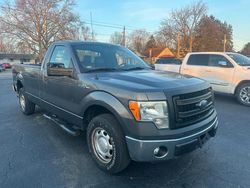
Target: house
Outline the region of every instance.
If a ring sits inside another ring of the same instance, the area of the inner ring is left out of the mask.
[[[145,55],[147,56],[151,63],[155,63],[156,60],[160,58],[175,57],[175,56],[172,51],[168,48],[150,48],[146,50]]]
[[[35,63],[35,56],[31,54],[12,54],[0,53],[0,64],[3,63],[9,63],[13,65],[14,64],[18,64],[27,62],[28,63]]]

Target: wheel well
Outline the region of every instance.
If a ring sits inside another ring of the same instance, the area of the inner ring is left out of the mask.
[[[250,85],[250,80],[243,80],[245,81],[241,81],[237,86],[234,92],[235,95],[239,87],[243,84],[249,83]]]
[[[17,83],[17,89],[16,87],[18,94],[19,92],[19,91],[23,86],[20,80],[18,80]]]
[[[87,126],[92,119],[97,116],[101,114],[107,113],[110,114],[114,114],[111,112],[106,108],[102,106],[97,105],[93,105],[93,106],[88,107],[84,114],[84,125],[86,125]]]

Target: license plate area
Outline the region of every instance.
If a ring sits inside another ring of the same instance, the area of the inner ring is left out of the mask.
[[[175,156],[179,156],[183,154],[188,153],[200,147],[202,147],[202,146],[209,138],[209,137],[206,132],[206,134],[203,134],[196,138],[192,140],[181,144],[177,144],[175,147]]]

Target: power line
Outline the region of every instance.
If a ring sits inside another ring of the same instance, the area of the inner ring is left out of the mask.
[[[124,28],[122,27],[114,26],[102,24],[98,24],[94,22],[93,21],[92,25],[97,26],[111,28],[120,29]],[[89,22],[81,22],[85,24],[90,24],[91,26],[91,23]]]
[[[124,26],[126,27],[126,30],[132,31],[139,30],[142,28],[131,27],[133,26],[122,25],[118,24],[114,24],[102,22],[93,21],[92,19],[92,24],[95,26],[110,28],[116,29],[120,29],[122,30]],[[91,22],[84,20],[86,21],[83,21],[80,23],[87,24],[91,25]],[[156,31],[149,30],[145,30],[152,33],[153,33]]]
[[[135,30],[142,29],[137,27],[131,26],[130,26],[122,24],[113,23],[107,22],[93,21],[92,19],[93,23],[98,24],[104,25],[117,28],[117,27],[119,28],[123,28],[125,25],[126,29],[127,30]],[[89,23],[91,21],[87,20],[83,20],[83,22]],[[156,32],[151,30],[149,30],[147,31],[152,32]]]
[[[97,35],[106,36],[110,36],[114,33],[107,34],[99,33],[94,33]]]
[[[123,27],[123,25],[121,24],[112,23],[104,22],[96,21],[92,21],[95,23],[99,24],[103,24],[113,26],[118,26]],[[83,20],[83,22],[91,22],[88,20]],[[129,27],[131,26],[126,26]]]

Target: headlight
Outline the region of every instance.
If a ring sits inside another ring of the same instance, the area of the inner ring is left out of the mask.
[[[148,102],[144,102],[130,101],[129,106],[130,109],[132,113],[137,121],[149,121],[154,122],[154,123],[157,127],[157,128],[161,129],[165,128],[169,128],[169,122],[168,113],[167,102],[165,101]]]

